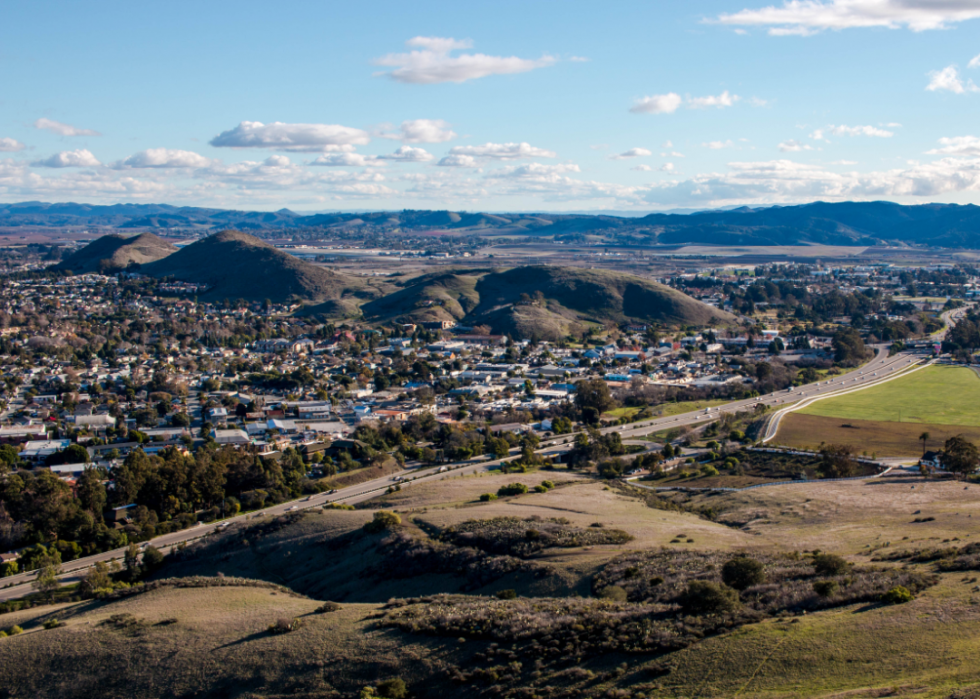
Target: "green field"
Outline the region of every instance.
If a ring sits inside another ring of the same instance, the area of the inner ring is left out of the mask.
[[[971,369],[963,367],[931,366],[885,384],[838,397],[822,400],[800,410],[801,414],[847,419],[871,421],[904,422],[945,425],[980,426],[980,377]]]
[[[666,403],[650,407],[653,417],[673,416],[726,404],[728,400],[702,400],[698,401],[685,401]],[[631,417],[641,411],[641,407],[622,407],[605,412],[603,417]]]

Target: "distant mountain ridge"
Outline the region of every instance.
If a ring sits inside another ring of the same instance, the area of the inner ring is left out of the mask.
[[[534,236],[600,235],[614,242],[621,240],[638,244],[678,245],[685,244],[752,245],[763,246],[813,244],[851,245],[904,244],[980,249],[980,208],[974,205],[932,204],[908,206],[887,202],[817,202],[802,205],[708,211],[686,214],[651,214],[640,217],[575,214],[525,213],[510,214],[419,210],[343,213],[300,214],[286,209],[268,213],[152,204],[124,204],[105,206],[65,203],[26,202],[0,205],[0,227],[45,226],[95,226],[128,230],[198,229],[204,232],[232,228],[262,235],[297,228],[398,230],[403,232],[441,230],[470,234],[497,232]]]

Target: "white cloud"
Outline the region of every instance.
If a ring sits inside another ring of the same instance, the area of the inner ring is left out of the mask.
[[[675,167],[673,163],[667,163],[663,164],[660,168],[660,171],[664,172],[671,173],[675,172]]]
[[[948,155],[961,156],[980,157],[980,138],[972,136],[951,137],[945,137],[938,139],[941,147],[927,151],[927,154],[934,155]]]
[[[308,164],[312,166],[343,167],[377,167],[386,165],[375,156],[367,156],[356,153],[328,153],[320,156]]]
[[[395,69],[380,73],[402,83],[417,84],[432,84],[448,82],[460,83],[473,79],[494,75],[523,73],[555,63],[554,57],[545,55],[538,59],[526,59],[515,57],[492,56],[478,53],[450,55],[453,51],[472,48],[472,41],[447,38],[418,36],[406,42],[407,47],[415,49],[407,53],[395,53],[384,55],[373,62],[378,65]]]
[[[810,135],[809,137],[814,140],[823,141],[827,141],[826,137],[825,137],[823,129],[815,129]]]
[[[623,159],[628,159],[638,157],[652,156],[652,152],[650,150],[640,147],[634,147],[622,153],[609,157],[616,160]]]
[[[807,150],[812,150],[812,146],[801,143],[793,139],[790,139],[779,144],[778,147],[781,152],[797,152]]]
[[[726,148],[733,147],[734,143],[730,140],[724,141],[714,141],[702,143],[701,146],[713,150],[718,150]]]
[[[352,152],[355,145],[366,145],[370,140],[369,135],[363,130],[339,125],[321,124],[291,124],[279,122],[267,123],[244,121],[232,129],[221,133],[210,141],[210,145],[217,147],[244,148],[269,148],[283,151],[302,152]]]
[[[965,82],[960,78],[957,68],[952,65],[938,71],[933,71],[928,74],[930,81],[926,88],[927,91],[948,91],[958,94],[963,94],[969,92],[976,92],[980,90],[970,78]]]
[[[381,134],[381,137],[401,141],[405,143],[442,143],[455,139],[458,135],[449,128],[449,124],[443,120],[418,119],[402,122],[399,133]]]
[[[784,0],[782,7],[770,6],[759,9],[747,9],[730,14],[722,14],[714,21],[731,26],[750,26],[767,27],[770,34],[779,36],[792,35],[806,36],[825,30],[878,27],[893,29],[905,27],[915,31],[942,29],[959,22],[980,17],[980,4],[972,0]]]
[[[675,151],[670,151],[668,152],[664,152],[660,153],[660,157],[667,157],[682,158],[686,157],[685,155]]]
[[[828,164],[835,165],[850,166],[858,164],[857,161],[843,160],[836,161],[832,161]]]
[[[680,106],[683,100],[679,94],[671,92],[669,93],[644,97],[636,101],[629,111],[633,113],[660,114],[675,112]]]
[[[34,122],[34,127],[40,129],[50,131],[62,136],[72,137],[81,136],[100,136],[100,133],[89,129],[82,129],[63,123],[45,118],[40,118]]]
[[[434,156],[422,148],[406,146],[402,146],[393,153],[377,157],[382,160],[389,160],[403,162],[427,162],[433,160]]]
[[[533,162],[527,164],[507,166],[493,171],[487,174],[486,178],[530,178],[540,180],[550,180],[559,175],[572,172],[577,173],[581,171],[577,164],[565,164],[547,165]]]
[[[968,66],[970,68],[976,68],[980,67],[980,53],[974,57],[969,61]]]
[[[46,159],[35,161],[30,164],[34,167],[60,168],[73,167],[95,167],[101,164],[90,151],[83,149],[61,152]]]
[[[716,96],[708,96],[688,99],[688,107],[694,109],[713,107],[723,108],[732,106],[741,99],[738,95],[731,95],[727,90]]]
[[[469,155],[451,154],[442,158],[437,164],[438,166],[447,167],[474,168],[479,166],[477,159]]]
[[[111,165],[115,169],[166,168],[196,168],[205,167],[211,164],[211,160],[194,152],[182,150],[174,150],[163,148],[155,148],[142,151]]]
[[[868,125],[858,126],[832,125],[827,127],[832,134],[839,136],[863,136],[887,138],[894,135],[892,132]]]
[[[525,158],[553,158],[558,156],[555,152],[535,147],[525,142],[519,143],[507,143],[501,144],[489,143],[479,146],[457,146],[450,149],[449,155],[464,155],[479,158],[488,158],[502,160],[509,160]]]
[[[635,171],[651,171],[652,169],[650,165],[644,164],[639,164],[629,169]]]
[[[22,143],[12,138],[4,137],[0,139],[0,152],[18,152],[23,150],[27,147]]]

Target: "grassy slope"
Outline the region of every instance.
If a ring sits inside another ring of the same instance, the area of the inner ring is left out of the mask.
[[[902,422],[980,427],[980,377],[971,369],[962,367],[932,366],[895,381],[842,396],[819,401],[801,410],[801,414],[848,419],[897,422],[900,416]]]
[[[133,263],[143,265],[166,257],[177,251],[176,247],[151,233],[145,233],[137,236],[129,237],[114,235],[102,236],[57,265],[59,269],[70,270],[76,274],[98,272],[101,261],[106,260],[113,268],[122,269]]]

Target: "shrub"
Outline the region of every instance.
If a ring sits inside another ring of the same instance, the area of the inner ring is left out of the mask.
[[[332,601],[327,601],[314,611],[319,614],[334,612],[339,610],[342,608],[340,604]]]
[[[740,591],[744,590],[752,586],[765,582],[765,573],[763,565],[757,560],[744,556],[738,556],[726,562],[722,568],[721,575],[723,582],[730,587]]]
[[[7,635],[11,636],[19,634],[23,632],[23,630],[20,626],[14,625],[7,630]]]
[[[60,627],[65,625],[64,622],[60,622],[57,618],[53,618],[44,621],[42,625],[44,629],[52,629]]]
[[[541,482],[541,485],[548,489],[553,489],[555,486],[554,482],[553,482],[549,480],[545,480]]]
[[[601,589],[598,593],[598,596],[602,599],[617,602],[627,602],[627,593],[625,589],[619,586],[612,585]]]
[[[6,631],[0,630],[0,638],[4,638],[8,637],[8,633]]]
[[[527,485],[520,483],[512,483],[498,488],[498,496],[508,496],[526,494],[529,490]]]
[[[386,699],[405,699],[409,693],[405,682],[399,678],[395,678],[380,682],[376,688],[377,696]]]
[[[718,469],[713,466],[709,464],[704,464],[700,470],[702,475],[708,477],[720,475]]]
[[[736,591],[724,585],[700,580],[695,580],[690,582],[679,600],[682,608],[685,612],[694,615],[703,615],[718,614],[735,610],[740,605]]]
[[[831,596],[838,590],[838,583],[834,580],[820,580],[813,583],[813,588],[816,593],[822,597],[826,598]]]
[[[538,485],[534,487],[534,491],[538,493],[543,493],[548,492],[548,488],[543,485]]]
[[[492,501],[498,499],[498,495],[493,493],[485,493],[480,495],[479,499],[483,502],[487,502]]]
[[[513,589],[505,589],[497,592],[496,597],[501,600],[511,600],[517,598],[517,592]]]
[[[323,510],[353,510],[356,508],[354,506],[349,504],[343,503],[330,503],[323,506]]]
[[[267,628],[270,634],[285,634],[299,629],[303,624],[302,620],[295,618],[291,619],[281,618]]]
[[[881,596],[881,600],[883,603],[892,605],[897,604],[903,604],[912,601],[913,597],[912,593],[906,588],[903,586],[897,586],[890,589]]]
[[[833,554],[827,554],[821,553],[813,556],[813,563],[815,571],[818,575],[829,576],[838,576],[843,574],[849,570],[850,565],[843,557]]]
[[[383,510],[374,513],[373,520],[364,525],[364,530],[370,533],[379,533],[393,528],[401,524],[401,519],[399,515],[393,512]]]

